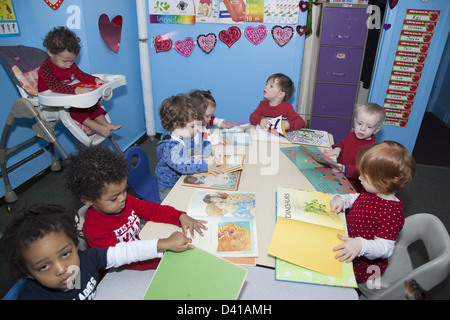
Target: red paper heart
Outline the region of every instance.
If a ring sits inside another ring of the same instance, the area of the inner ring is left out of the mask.
[[[202,34],[197,37],[197,43],[202,51],[208,54],[213,50],[217,41],[217,38],[215,34],[214,33],[210,33],[206,35],[202,35]]]
[[[223,30],[219,32],[219,39],[226,44],[229,48],[240,39],[241,35],[241,31],[238,27],[234,26],[232,26],[227,30]]]
[[[195,42],[193,38],[189,37],[188,37],[183,41],[176,41],[174,47],[177,52],[186,57],[189,57],[193,51],[194,50]]]
[[[299,7],[302,12],[304,12],[308,10],[309,8],[309,2],[305,1],[300,1],[299,3]]]
[[[293,27],[289,26],[282,27],[278,25],[277,25],[272,28],[271,34],[272,33],[273,38],[277,44],[281,47],[282,47],[288,43],[291,39],[293,35]]]
[[[102,14],[99,19],[98,26],[99,24],[99,29],[101,36],[106,44],[113,52],[118,53],[121,38],[122,22],[122,15],[115,16],[111,22],[106,14]]]
[[[44,0],[47,5],[54,10],[56,10],[60,7],[64,0]]]
[[[307,26],[305,25],[301,26],[299,24],[296,28],[297,33],[301,36],[305,34],[307,31]]]
[[[389,0],[389,5],[390,9],[392,9],[397,5],[398,1],[399,0]]]
[[[155,37],[154,42],[156,53],[161,52],[166,52],[171,50],[172,46],[172,41],[170,38],[166,37],[162,37],[159,35]]]

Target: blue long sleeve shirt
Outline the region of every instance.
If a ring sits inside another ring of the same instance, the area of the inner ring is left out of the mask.
[[[201,172],[206,172],[208,169],[208,164],[205,158],[212,155],[212,147],[210,142],[202,139],[175,139],[168,135],[161,141],[157,144],[157,156],[158,162],[155,171],[157,178],[159,187],[173,187],[182,175],[187,174],[191,174]],[[191,158],[194,156],[200,156],[201,154],[203,158]],[[198,141],[199,142],[194,144],[194,141]]]

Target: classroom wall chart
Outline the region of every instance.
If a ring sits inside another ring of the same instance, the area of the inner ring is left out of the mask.
[[[20,36],[20,31],[16,16],[13,7],[11,0],[2,0],[0,3],[0,37],[13,36]]]
[[[426,60],[429,47],[440,12],[439,10],[427,10],[407,9],[400,36],[390,78],[388,87],[383,106],[386,112],[386,118],[384,125],[400,127],[406,127],[414,103],[414,99],[419,85],[422,72]]]

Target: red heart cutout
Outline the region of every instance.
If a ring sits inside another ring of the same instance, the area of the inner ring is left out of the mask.
[[[154,42],[156,53],[170,51],[172,47],[172,41],[170,38],[166,37],[162,37],[159,35],[155,37]]]
[[[307,26],[305,25],[301,26],[299,24],[296,28],[297,33],[301,36],[305,34],[307,31]]]
[[[102,14],[99,19],[98,26],[99,24],[99,29],[101,36],[106,44],[110,49],[116,53],[118,53],[121,38],[122,22],[122,15],[115,16],[111,22],[110,22],[109,18],[106,14]]]
[[[390,9],[392,9],[397,5],[398,1],[399,0],[389,0],[389,5]]]
[[[219,32],[219,39],[226,44],[229,48],[240,39],[241,35],[241,31],[238,27],[234,26],[231,26],[228,30],[223,30]]]
[[[64,0],[44,0],[47,5],[54,10],[56,10],[60,7]]]
[[[302,12],[304,12],[308,10],[309,8],[309,2],[305,1],[300,1],[299,3],[299,7]]]

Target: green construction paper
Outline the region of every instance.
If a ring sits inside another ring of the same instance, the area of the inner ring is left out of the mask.
[[[177,252],[167,251],[161,261],[157,269],[145,295],[143,300],[233,300],[237,299],[244,282],[247,274],[247,270],[232,263],[198,248],[194,248],[183,252]]]

